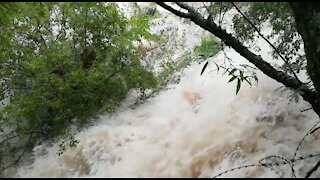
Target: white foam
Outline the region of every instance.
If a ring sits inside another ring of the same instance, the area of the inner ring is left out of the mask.
[[[289,102],[285,94],[275,90],[280,84],[258,72],[260,82],[258,87],[253,87],[243,84],[239,94],[235,96],[236,82],[227,83],[229,78],[228,76],[209,71],[215,67],[211,62],[203,75],[199,75],[204,64],[193,63],[184,73],[179,84],[173,88],[162,92],[157,96],[134,109],[128,109],[117,112],[110,116],[101,116],[99,121],[94,126],[80,132],[75,136],[81,143],[74,149],[68,149],[61,157],[57,156],[58,143],[51,147],[42,146],[35,149],[44,149],[49,152],[45,156],[34,153],[35,161],[28,167],[20,167],[14,176],[19,177],[211,177],[225,170],[245,164],[256,164],[260,158],[269,155],[278,155],[291,158],[299,141],[307,130],[318,118],[311,110],[300,114],[300,110],[307,108],[308,104],[302,101],[298,103]],[[182,24],[179,18],[167,13],[170,26],[180,24],[178,28],[184,28],[188,30],[188,36],[185,40],[186,47],[190,48],[196,44],[201,36],[200,29],[193,24],[189,26]],[[278,177],[269,169],[249,168],[229,173],[222,177]],[[302,164],[297,163],[296,170],[301,177],[313,165],[314,161],[303,161]],[[301,154],[318,152],[317,147],[318,138],[313,138],[314,142],[301,148]],[[238,63],[248,62],[232,49],[226,49],[228,56]],[[271,60],[270,49],[266,43],[261,42],[262,57]],[[211,60],[218,62],[223,61],[223,54],[221,52]],[[290,169],[286,170],[282,176],[290,176]],[[178,48],[177,53],[182,52]]]

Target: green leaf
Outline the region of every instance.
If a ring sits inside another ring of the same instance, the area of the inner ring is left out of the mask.
[[[219,68],[220,68],[217,63],[216,64],[213,60],[213,62],[216,66],[217,68],[217,72],[219,72]]]
[[[203,67],[200,75],[202,75],[208,64],[208,60]]]
[[[247,80],[247,83],[251,86],[252,86],[251,82],[247,79],[248,77],[247,75],[244,79],[246,82]]]
[[[31,66],[31,68],[36,69],[42,68],[40,67],[44,64],[43,63],[40,59],[34,59],[36,60],[32,61]]]
[[[256,76],[254,76],[255,81],[258,82],[258,77]]]
[[[234,76],[230,78],[228,82],[229,83],[233,81],[235,78],[236,80],[236,76]]]
[[[229,72],[229,75],[231,75],[238,69],[235,68],[233,69]]]
[[[201,42],[199,46],[195,47],[194,51],[196,55],[201,56],[205,59],[214,55],[218,53],[220,49],[220,45],[219,47],[217,40],[216,41],[215,37],[212,36],[208,38],[202,38]]]
[[[237,83],[236,95],[237,95],[239,91],[241,86],[241,82],[239,78],[238,80]]]
[[[240,71],[240,77],[242,81],[243,79],[243,71]]]

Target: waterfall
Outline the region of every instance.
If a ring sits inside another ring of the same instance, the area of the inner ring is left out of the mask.
[[[307,132],[318,119],[317,115],[311,111],[300,112],[310,106],[302,100],[298,102],[288,101],[287,92],[274,91],[282,85],[258,71],[259,85],[251,87],[243,82],[240,92],[236,95],[236,81],[228,83],[229,77],[221,72],[211,71],[216,67],[211,61],[221,63],[224,59],[224,54],[220,52],[209,60],[209,64],[204,74],[200,76],[201,70],[205,62],[199,63],[195,62],[183,70],[180,82],[171,88],[162,91],[154,97],[132,109],[125,105],[111,115],[100,115],[94,125],[82,130],[74,137],[80,141],[76,148],[66,150],[64,154],[58,157],[59,142],[53,145],[42,145],[36,146],[31,155],[32,162],[19,166],[12,176],[17,177],[212,177],[226,170],[236,167],[249,164],[257,164],[260,159],[272,155],[276,155],[290,159],[303,135]],[[157,20],[160,25],[155,27],[154,32],[166,27],[179,27],[178,40],[184,43],[182,47],[175,48],[175,57],[198,44],[202,37],[209,34],[192,23],[187,24],[177,17],[158,7],[159,11],[164,14]],[[291,177],[290,165],[281,165],[271,169],[257,166],[236,170],[221,176],[226,177]],[[320,136],[316,135],[307,137],[297,155],[318,154],[319,150],[316,145],[319,141]],[[316,157],[294,163],[295,172],[300,178],[318,161]],[[271,60],[270,47],[260,38],[258,43],[262,51],[260,53],[263,58]],[[227,55],[237,63],[249,63],[234,50],[226,48]],[[127,98],[133,99],[134,93]],[[133,100],[128,100],[123,103],[129,103]],[[185,36],[180,35],[184,32]]]

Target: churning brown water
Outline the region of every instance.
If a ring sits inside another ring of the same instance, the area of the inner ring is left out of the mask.
[[[260,158],[271,155],[277,155],[287,158],[291,158],[300,140],[306,132],[319,118],[311,111],[299,112],[309,107],[307,103],[301,100],[297,103],[293,101],[289,101],[285,92],[275,91],[281,85],[259,72],[257,73],[260,81],[258,86],[250,87],[243,83],[239,95],[235,96],[236,82],[227,83],[230,78],[221,73],[209,72],[216,67],[210,63],[202,77],[200,74],[203,64],[194,63],[185,70],[179,83],[171,88],[160,93],[143,104],[131,109],[124,107],[131,102],[127,100],[122,108],[111,116],[101,116],[98,122],[93,126],[79,132],[75,137],[81,142],[76,148],[67,150],[63,155],[57,156],[59,142],[50,147],[44,145],[35,147],[33,155],[35,160],[29,165],[19,167],[13,177],[212,177],[228,169],[247,164],[257,164]],[[274,168],[280,172],[276,174],[269,168],[255,167],[238,170],[225,174],[220,177],[291,177],[290,165],[282,165]],[[168,26],[175,26],[186,31],[185,44],[185,49],[196,44],[204,33],[191,24],[187,25],[173,15],[166,13],[167,17],[162,17]],[[319,152],[319,136],[310,136],[306,140],[298,154],[300,156]],[[302,176],[316,163],[317,157],[295,163],[295,171],[298,176]],[[226,49],[227,55],[237,63],[247,63],[242,57],[232,50]],[[269,47],[261,41],[262,56],[269,60],[271,56]],[[223,53],[219,53],[210,60],[222,63],[224,57]],[[134,98],[134,92],[128,98]]]

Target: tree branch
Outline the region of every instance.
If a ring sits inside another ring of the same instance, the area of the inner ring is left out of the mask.
[[[21,136],[22,135],[15,135],[10,137],[9,137],[1,141],[0,144],[1,145],[6,142],[10,140]],[[32,135],[35,134],[45,134],[42,132],[36,131],[32,131],[30,132],[24,133],[24,135],[28,135],[28,134]]]
[[[190,16],[190,14],[188,13],[184,13],[180,11],[174,9],[170,6],[169,6],[162,2],[156,2],[157,4],[165,9],[166,9],[176,15],[183,18],[189,18]]]
[[[26,143],[24,148],[22,152],[14,162],[5,167],[1,167],[0,172],[1,172],[17,164],[21,159],[25,153],[28,149],[29,146],[32,139],[32,134],[31,134],[28,139],[27,143]]]
[[[306,176],[305,177],[305,178],[309,178],[318,168],[320,165],[320,159],[313,168],[309,171],[308,171]]]
[[[308,102],[311,104],[314,110],[318,114],[320,114],[320,107],[319,102],[316,101],[317,93],[304,86],[304,84],[297,80],[293,77],[283,72],[276,69],[267,62],[259,55],[257,55],[252,52],[246,47],[237,39],[216,24],[210,19],[205,19],[201,14],[197,12],[191,7],[185,4],[179,3],[176,4],[185,9],[189,12],[189,16],[180,16],[181,17],[189,18],[192,21],[204,29],[210,32],[223,41],[226,45],[231,47],[242,56],[246,59],[253,64],[265,74],[271,78],[283,84],[287,87],[294,89],[300,89],[301,91],[300,95]],[[158,3],[158,4],[172,13],[172,8],[168,8],[167,4],[164,7],[163,3]],[[175,14],[179,16],[178,13],[173,13]]]
[[[236,9],[242,16],[255,30],[266,42],[270,45],[283,61],[288,65],[289,69],[296,79],[298,81],[300,81],[296,74],[293,70],[288,60],[284,58],[274,45],[266,38],[265,38],[254,24],[248,19],[234,3],[235,2],[231,2],[232,4]]]
[[[176,2],[176,4],[182,8],[191,12],[195,11],[193,8],[187,5],[180,2]]]

